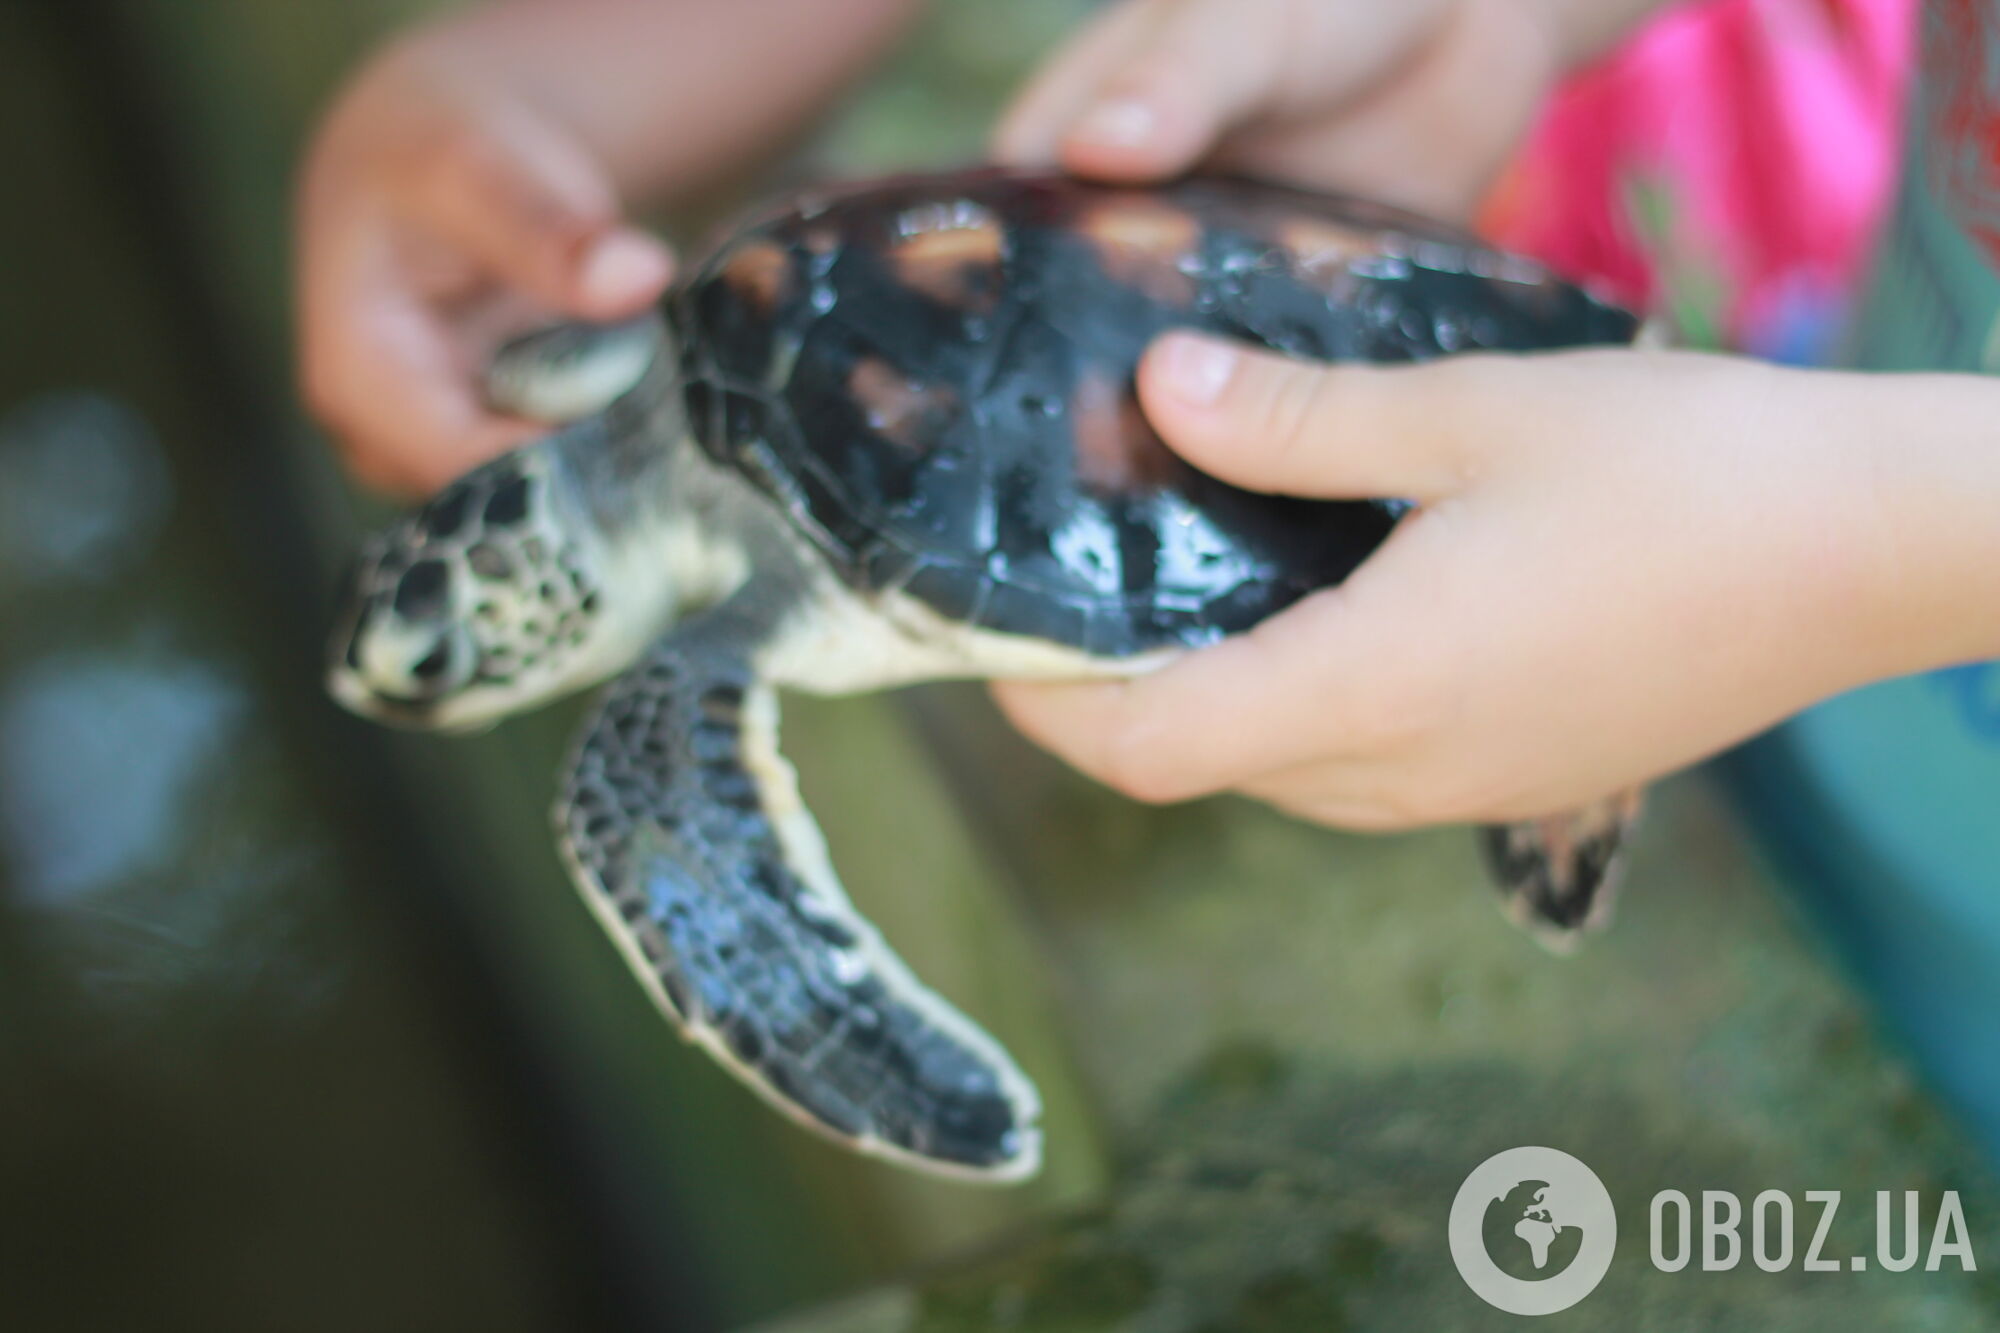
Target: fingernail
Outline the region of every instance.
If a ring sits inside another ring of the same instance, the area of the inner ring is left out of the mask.
[[[1188,334],[1171,334],[1164,339],[1156,355],[1163,389],[1190,406],[1210,407],[1219,399],[1234,373],[1238,360],[1238,354],[1225,344]]]
[[[1122,147],[1142,145],[1152,137],[1157,123],[1155,112],[1148,104],[1135,99],[1125,98],[1101,102],[1089,110],[1076,125],[1074,137],[1102,145]]]
[[[618,230],[606,235],[584,256],[578,276],[578,292],[585,303],[593,307],[619,306],[651,296],[669,278],[672,260],[663,246],[651,237],[633,230]]]

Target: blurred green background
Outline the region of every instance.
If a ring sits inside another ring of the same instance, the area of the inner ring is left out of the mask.
[[[1547,1327],[1964,1330],[2000,1326],[2000,1297],[1984,1274],[1655,1274],[1637,1222],[1654,1189],[1961,1189],[1976,1242],[2000,1234],[1992,1177],[1878,1040],[1727,813],[1698,778],[1668,785],[1645,831],[1619,926],[1576,960],[1555,961],[1499,922],[1463,834],[1365,840],[1307,828],[1235,801],[1141,810],[1058,770],[1004,730],[975,688],[788,707],[789,744],[853,893],[913,963],[1017,1051],[1049,1102],[1050,1160],[1042,1179],[1015,1191],[967,1190],[855,1160],[783,1123],[665,1030],[562,879],[543,816],[575,704],[464,742],[392,736],[338,714],[317,691],[329,588],[370,507],[350,494],[289,388],[288,182],[314,110],[371,42],[428,8],[411,0],[0,4],[0,348],[0,1329],[720,1329],[780,1316],[795,1329],[1486,1329],[1509,1322],[1466,1293],[1444,1259],[1443,1218],[1459,1179],[1493,1150],[1550,1141],[1593,1164],[1627,1213],[1628,1239],[1604,1291]],[[941,1],[903,52],[784,166],[786,177],[965,161],[1020,73],[1085,9],[1082,0]],[[1837,1252],[1871,1248],[1859,1202]],[[685,239],[711,210],[660,222]]]

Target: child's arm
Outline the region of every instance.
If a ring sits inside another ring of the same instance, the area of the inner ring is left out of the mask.
[[[326,117],[307,160],[299,194],[298,310],[302,383],[314,413],[338,433],[356,473],[389,489],[425,491],[532,432],[483,410],[470,375],[500,323],[520,319],[522,306],[581,318],[617,318],[638,311],[665,286],[672,263],[659,243],[622,223],[623,200],[700,186],[741,167],[795,129],[895,37],[920,0],[519,0],[473,8],[393,42],[357,74]]]
[[[1051,749],[1133,795],[1164,801],[1232,788],[1329,822],[1376,827],[1543,814],[1595,798],[1703,756],[1829,694],[1878,678],[2000,652],[2000,383],[1966,376],[1876,377],[1790,371],[1721,358],[1625,351],[1473,358],[1418,368],[1312,368],[1178,337],[1155,348],[1141,370],[1144,407],[1168,441],[1206,469],[1249,486],[1315,495],[1404,495],[1424,506],[1354,578],[1246,635],[1128,685],[1001,688],[1010,715]],[[1559,73],[1602,49],[1659,0],[1125,0],[1052,59],[1002,124],[1001,151],[1099,176],[1145,181],[1206,160],[1369,193],[1443,213],[1467,215]]]
[[[1171,444],[1203,468],[1252,488],[1319,496],[1408,495],[1423,505],[1345,586],[1316,595],[1256,630],[1128,684],[1002,688],[1002,705],[1027,732],[1081,768],[1142,799],[1172,800],[1233,788],[1310,817],[1362,828],[1533,816],[1573,806],[1696,760],[1830,694],[1882,678],[2000,652],[2000,382],[1971,375],[1871,375],[1789,370],[1719,356],[1618,350],[1516,356],[1480,355],[1415,367],[1316,367],[1177,334],[1153,347],[1140,373],[1147,414]]]

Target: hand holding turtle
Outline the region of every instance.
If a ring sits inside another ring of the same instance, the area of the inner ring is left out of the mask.
[[[424,494],[477,462],[536,436],[545,428],[491,412],[476,389],[474,374],[508,324],[522,321],[524,302],[548,312],[601,321],[629,317],[659,295],[671,273],[671,259],[662,244],[620,222],[617,194],[594,154],[530,104],[468,66],[420,45],[396,49],[365,71],[328,116],[306,169],[300,196],[299,328],[302,384],[314,414],[336,432],[358,477],[382,489]]]
[[[469,8],[394,41],[351,81],[318,132],[299,189],[298,302],[301,377],[312,412],[339,436],[350,466],[365,483],[420,494],[544,430],[488,410],[476,379],[502,336],[557,317],[612,322],[640,312],[664,291],[673,266],[663,245],[621,221],[623,201],[685,192],[745,170],[780,144],[887,45],[917,9],[917,0],[763,0],[753,7],[692,0],[521,0]]]
[[[1151,181],[1206,164],[1268,178],[1352,191],[1463,221],[1527,127],[1550,86],[1565,68],[1597,52],[1659,0],[1138,0],[1126,0],[1107,9],[1048,60],[1002,121],[994,143],[1001,159],[1022,164],[1059,164],[1077,174],[1109,180]]]
[[[2000,388],[1971,376],[1845,376],[1686,353],[1615,350],[1461,357],[1421,366],[1313,366],[1179,333],[1155,343],[1139,371],[1147,416],[1170,444],[1203,469],[1251,489],[1324,497],[1405,495],[1421,506],[1351,578],[1233,639],[1126,683],[995,687],[1010,718],[1039,743],[1130,795],[1163,802],[1234,789],[1316,820],[1364,828],[1523,818],[1581,804],[1693,761],[1832,693],[1879,678],[2000,652],[1992,607],[2000,604],[2000,463],[1985,440]]]
[[[1067,687],[1008,685],[999,694],[1015,721],[1058,753],[1134,795],[1167,801],[1231,787],[1328,821],[1374,827],[1539,814],[1582,803],[1693,759],[1844,685],[1994,649],[1966,641],[1963,589],[1991,559],[1991,500],[1976,443],[1992,387],[1955,380],[1860,381],[1690,356],[1621,352],[1478,359],[1422,368],[1312,368],[1243,352],[1230,376],[1175,337],[1145,361],[1141,396],[1156,428],[1201,467],[1252,488],[1322,495],[1410,495],[1425,507],[1355,578],[1245,635],[1134,683]],[[1601,49],[1658,0],[1420,0],[1391,6],[1306,0],[1125,0],[1053,57],[1001,125],[999,153],[1113,180],[1147,181],[1202,163],[1350,189],[1463,218],[1561,70]],[[1907,419],[1936,426],[1926,450],[1907,449]],[[1927,480],[1952,506],[1919,505]]]

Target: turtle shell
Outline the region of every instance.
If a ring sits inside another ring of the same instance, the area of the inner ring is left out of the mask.
[[[1455,228],[1372,203],[1234,179],[1197,177],[1149,189],[1118,188],[1047,174],[988,170],[898,178],[802,195],[734,231],[674,297],[693,430],[704,449],[766,490],[845,577],[866,590],[902,590],[949,618],[1119,657],[1166,645],[1194,646],[1241,630],[1349,574],[1387,535],[1406,506],[1394,500],[1323,502],[1250,493],[1198,472],[1169,451],[1147,425],[1134,398],[1134,369],[1146,345],[1165,329],[1186,326],[1321,360],[1413,361],[1469,349],[1529,349],[1631,341],[1639,322],[1529,261],[1495,251]]]

